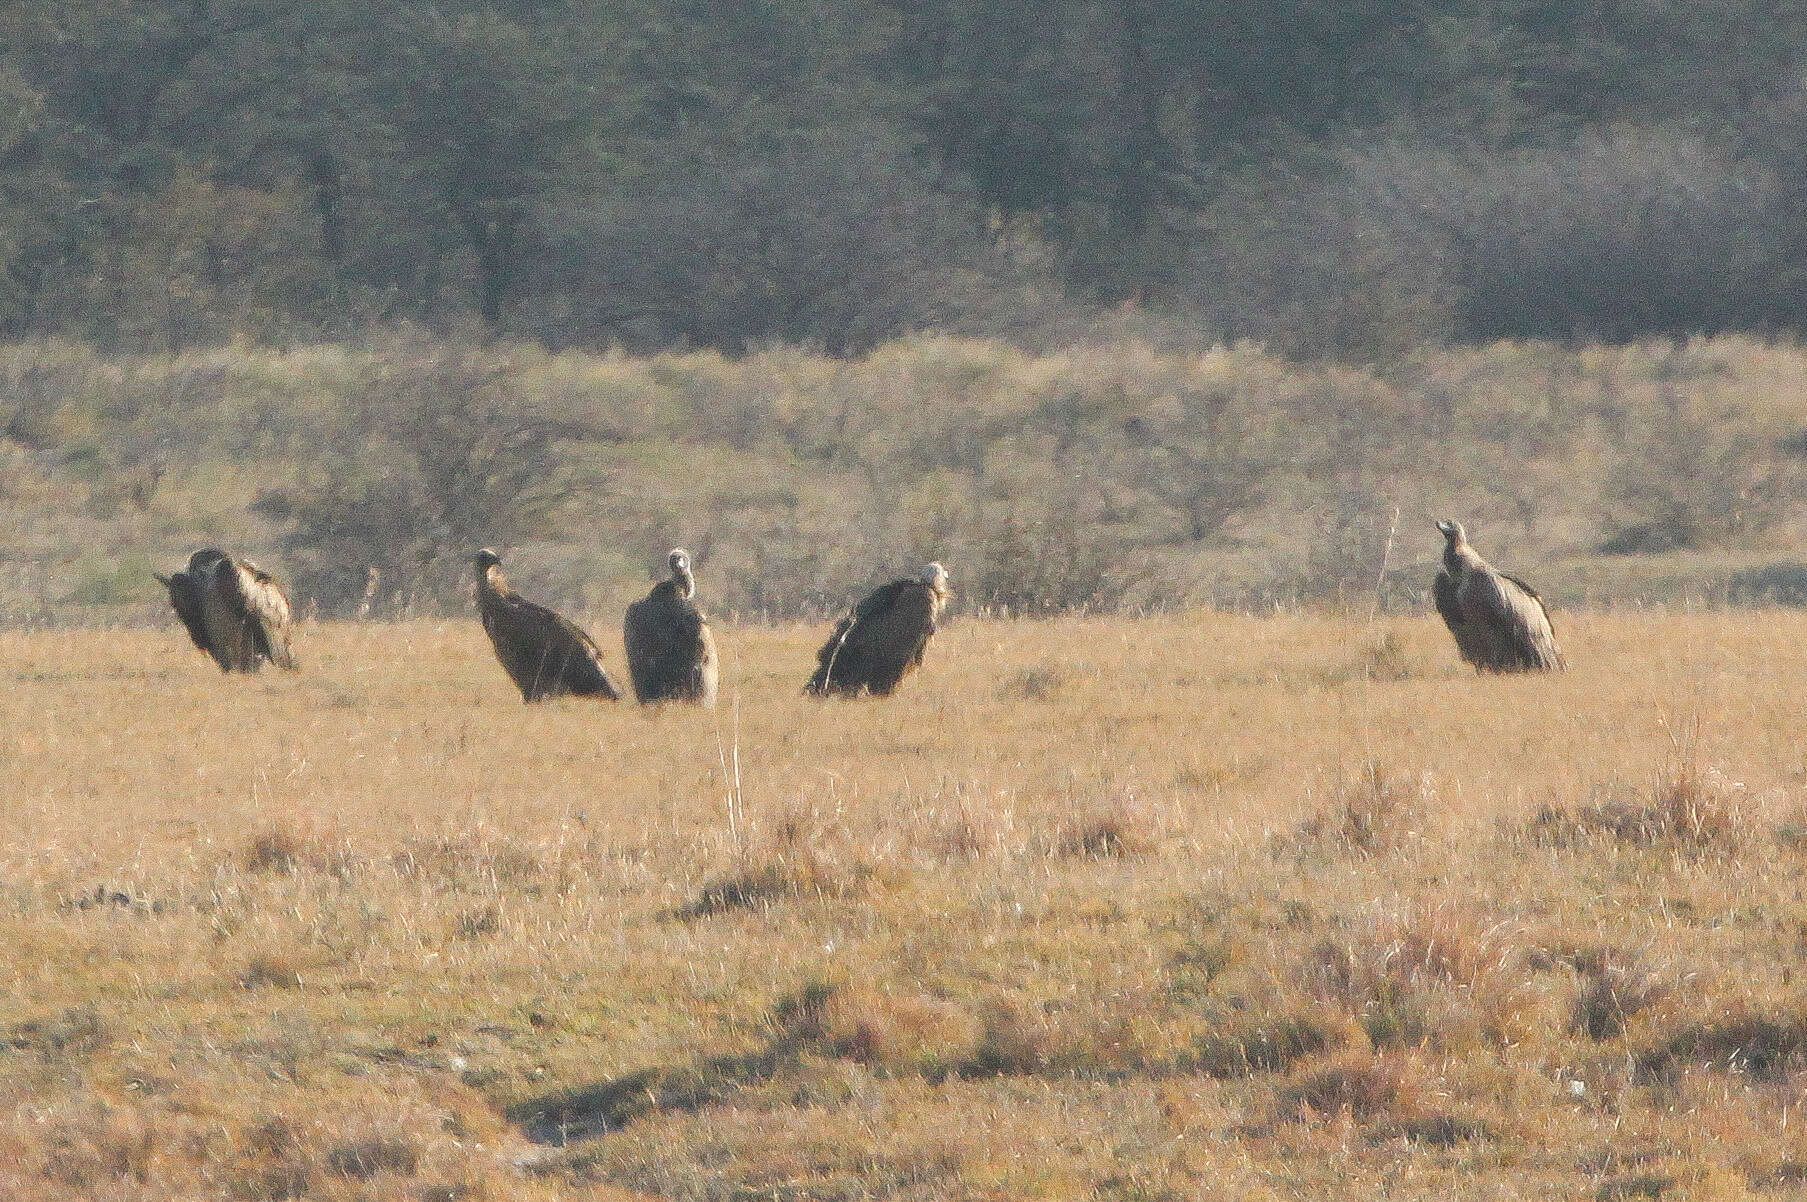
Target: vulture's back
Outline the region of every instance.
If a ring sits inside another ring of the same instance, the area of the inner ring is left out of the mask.
[[[1540,594],[1528,584],[1517,577],[1501,573],[1499,586],[1514,616],[1513,623],[1517,636],[1520,667],[1532,670],[1559,670],[1566,666],[1558,645],[1552,619]]]
[[[250,670],[255,670],[260,660],[266,658],[285,670],[297,670],[299,666],[292,647],[292,611],[287,597],[275,580],[254,563],[227,561],[222,567],[218,577],[228,608],[238,616]]]
[[[600,651],[592,639],[575,624],[544,607],[514,596],[485,596],[482,601],[482,620],[500,662],[529,703],[564,694],[618,699],[619,694],[602,665]]]
[[[863,690],[882,696],[890,694],[907,674],[919,664],[936,627],[937,600],[933,589],[917,581],[900,579],[870,593],[848,617],[844,618],[818,653],[818,668],[807,689],[816,693],[854,693]]]
[[[713,705],[718,687],[718,667],[713,637],[705,616],[692,601],[679,595],[671,582],[662,582],[646,597],[629,605],[624,622],[624,644],[635,695],[643,704],[674,699]]]
[[[1477,664],[1485,669],[1504,672],[1557,670],[1564,666],[1550,618],[1541,597],[1525,582],[1490,569],[1466,572],[1458,595],[1463,615],[1484,636],[1484,661]]]

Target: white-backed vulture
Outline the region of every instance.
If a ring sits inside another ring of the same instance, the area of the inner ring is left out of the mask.
[[[1547,609],[1538,593],[1523,581],[1493,569],[1469,544],[1462,524],[1442,519],[1435,523],[1447,540],[1442,567],[1433,588],[1435,605],[1455,638],[1460,657],[1481,672],[1549,671],[1565,667]]]
[[[837,626],[818,654],[818,667],[805,689],[815,695],[856,695],[864,691],[876,696],[889,696],[907,674],[920,665],[929,642],[937,629],[937,620],[950,597],[949,576],[940,563],[928,563],[917,576],[893,581],[869,593]]]
[[[193,553],[185,570],[168,577],[156,574],[169,593],[170,603],[196,647],[208,653],[224,672],[257,672],[266,660],[290,671],[299,668],[292,646],[292,615],[289,600],[275,580],[250,560],[235,560],[214,547]]]
[[[629,605],[624,619],[624,644],[635,697],[643,704],[682,700],[712,707],[718,689],[718,664],[713,636],[705,616],[694,602],[695,584],[688,552],[678,547],[667,556],[671,579],[658,583],[646,597]]]
[[[500,568],[500,555],[487,547],[474,556],[481,619],[498,658],[528,704],[561,695],[596,696],[618,701],[620,694],[603,667],[599,647],[582,629],[549,609],[522,598],[512,590]]]

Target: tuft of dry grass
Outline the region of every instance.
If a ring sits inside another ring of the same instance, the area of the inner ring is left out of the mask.
[[[1044,842],[1049,855],[1065,858],[1120,858],[1147,855],[1156,849],[1162,836],[1162,822],[1156,808],[1128,788],[1122,788],[1101,799],[1082,801],[1069,812],[1059,815]]]
[[[1393,683],[1409,680],[1421,673],[1421,669],[1397,631],[1388,629],[1376,636],[1364,639],[1352,657],[1327,666],[1319,675],[1320,682],[1331,687],[1346,685],[1358,681]]]
[[[893,995],[868,987],[841,987],[822,997],[814,1012],[791,1034],[820,1046],[825,1052],[892,1074],[915,1074],[939,1080],[972,1064],[988,1029],[969,1009],[949,1000],[920,993]]]
[[[499,905],[490,903],[462,911],[456,918],[455,933],[458,938],[468,940],[482,939],[496,934],[503,929],[504,913]]]
[[[1587,839],[1602,838],[1633,846],[1667,847],[1693,854],[1735,853],[1747,847],[1760,830],[1755,807],[1744,784],[1715,767],[1685,761],[1661,771],[1646,801],[1609,800],[1572,809],[1548,805],[1539,810],[1528,829],[1533,840],[1553,846],[1570,846]]]
[[[1181,1062],[1186,1068],[1216,1077],[1230,1077],[1261,1073],[1284,1072],[1297,1063],[1363,1043],[1361,1032],[1336,1012],[1322,1007],[1302,1007],[1298,1013],[1262,1016],[1215,1029],[1196,1037],[1190,1055]]]
[[[772,1016],[774,1034],[767,1052],[779,1060],[807,1052],[848,1059],[870,1066],[942,1080],[950,1076],[973,1077],[1034,1074],[1050,1068],[1057,1056],[1057,1036],[1051,1025],[1034,1017],[1018,1000],[994,996],[973,1007],[924,995],[888,996],[869,987],[851,987],[815,982],[780,1001]]]
[[[92,1002],[64,1008],[53,1017],[19,1022],[6,1029],[3,1046],[16,1051],[31,1051],[47,1062],[89,1058],[102,1050],[112,1041],[113,1033]]]
[[[1637,1055],[1636,1064],[1640,1078],[1656,1078],[1688,1066],[1747,1074],[1760,1079],[1772,1079],[1807,1067],[1807,1019],[1796,1013],[1779,1016],[1745,1013],[1733,1013],[1715,1022],[1688,1022]]]
[[[1048,1071],[1057,1064],[1061,1049],[1051,1024],[1019,1002],[998,998],[986,1005],[983,1012],[980,1038],[970,1057],[958,1070],[962,1076],[973,1077],[1034,1074]]]
[[[51,1183],[100,1197],[127,1182],[140,1186],[149,1183],[159,1143],[155,1131],[140,1115],[100,1103],[85,1113],[57,1119],[44,1137],[45,1156],[41,1174]]]
[[[293,873],[302,863],[306,849],[304,839],[290,826],[273,826],[257,832],[246,843],[241,860],[248,871],[284,874]]]
[[[479,833],[467,835],[446,835],[409,841],[389,857],[395,870],[403,876],[453,891],[488,891],[505,887],[533,892],[551,883],[547,864],[538,852],[518,840]]]
[[[1377,760],[1369,760],[1358,774],[1340,784],[1329,807],[1296,826],[1293,846],[1338,854],[1376,857],[1403,848],[1420,838],[1438,795],[1429,773],[1392,770]]]
[[[1363,672],[1367,679],[1383,682],[1397,682],[1411,679],[1417,672],[1417,666],[1397,630],[1387,630],[1363,647],[1361,657]]]
[[[1674,985],[1635,954],[1620,953],[1615,949],[1598,949],[1577,959],[1580,983],[1572,1018],[1572,1027],[1595,1041],[1623,1036],[1630,1018],[1672,995]]]
[[[329,1149],[326,1159],[329,1169],[338,1176],[364,1180],[386,1173],[412,1176],[419,1168],[420,1156],[414,1141],[404,1136],[366,1137],[355,1142],[339,1143]]]
[[[1498,1139],[1497,1126],[1474,1114],[1451,1108],[1452,1100],[1420,1062],[1398,1054],[1377,1055],[1360,1049],[1300,1063],[1276,1092],[1278,1117],[1307,1124],[1346,1120],[1366,1129],[1371,1142],[1399,1139],[1407,1143],[1446,1147],[1470,1141]]]
[[[1001,701],[1049,702],[1057,698],[1065,689],[1070,679],[1070,672],[1062,665],[1050,663],[1017,669],[1006,673],[997,681],[996,694]]]
[[[265,988],[292,989],[301,987],[303,980],[302,967],[293,955],[270,952],[261,952],[250,957],[237,979],[242,987],[249,990]]]
[[[1415,1112],[1427,1087],[1421,1070],[1413,1063],[1397,1056],[1378,1057],[1370,1053],[1351,1052],[1299,1064],[1276,1095],[1282,1114],[1305,1121],[1345,1114],[1360,1122]]]
[[[357,858],[343,843],[330,840],[318,834],[305,832],[292,824],[282,822],[269,825],[253,833],[244,843],[239,859],[244,869],[250,873],[284,876],[305,870],[345,877],[358,868]]]
[[[786,899],[843,899],[858,896],[878,881],[878,865],[847,837],[847,832],[802,809],[783,814],[768,837],[741,857],[733,871],[707,882],[694,900],[674,912],[679,918],[694,919],[736,910],[761,909]]]
[[[1322,940],[1301,972],[1304,985],[1318,998],[1343,1007],[1362,1027],[1375,1047],[1453,1047],[1465,1042],[1502,1040],[1528,978],[1525,957],[1509,923],[1486,925],[1471,912],[1449,904],[1380,921],[1356,940]]]

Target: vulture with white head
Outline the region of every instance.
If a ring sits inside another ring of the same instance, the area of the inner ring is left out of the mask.
[[[712,707],[718,689],[718,664],[713,636],[706,617],[694,602],[696,589],[689,553],[678,547],[668,554],[670,578],[657,584],[646,597],[629,605],[624,620],[624,644],[634,692],[642,704],[681,700]]]
[[[938,628],[938,619],[950,598],[949,575],[940,563],[929,563],[915,576],[895,580],[871,592],[841,621],[818,653],[818,667],[805,688],[812,695],[857,695],[863,692],[888,697],[908,674],[921,664],[928,644]]]
[[[1493,569],[1469,544],[1462,524],[1440,519],[1436,524],[1447,540],[1442,558],[1444,567],[1434,582],[1434,603],[1455,638],[1460,657],[1481,672],[1551,671],[1565,667],[1549,615],[1540,595],[1522,580]]]

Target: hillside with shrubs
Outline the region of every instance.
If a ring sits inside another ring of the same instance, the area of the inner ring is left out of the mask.
[[[193,351],[178,356],[106,357],[70,343],[36,342],[0,350],[0,483],[10,570],[0,577],[0,606],[11,625],[161,620],[164,602],[151,576],[209,541],[244,549],[288,577],[304,610],[326,616],[458,613],[468,604],[469,552],[486,543],[516,548],[515,571],[538,595],[577,609],[610,609],[643,587],[674,543],[691,548],[711,607],[746,620],[822,615],[879,575],[931,556],[950,563],[967,607],[1024,615],[1076,610],[1134,613],[1201,606],[1258,612],[1301,606],[1419,608],[1441,543],[1429,518],[1456,513],[1497,560],[1529,571],[1558,604],[1801,601],[1807,423],[1798,405],[1807,353],[1742,339],[1567,350],[1536,343],[1419,351],[1383,369],[1291,362],[1250,344],[1191,353],[1127,337],[1039,353],[992,341],[922,334],[846,360],[780,347],[732,359],[712,351],[636,356],[394,339],[367,346]]]

